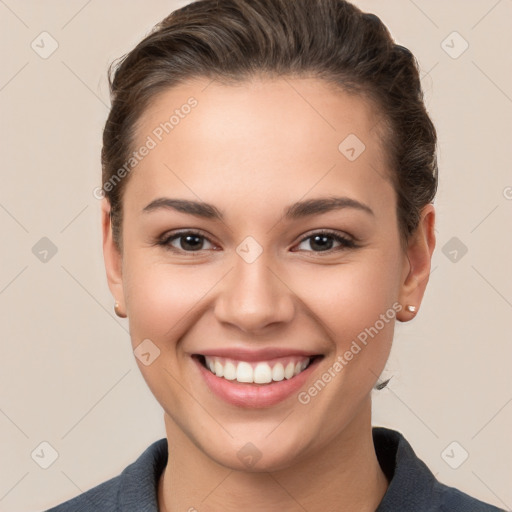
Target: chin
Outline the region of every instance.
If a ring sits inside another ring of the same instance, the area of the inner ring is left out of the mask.
[[[263,433],[256,435],[237,435],[235,439],[226,436],[222,441],[225,446],[221,446],[219,439],[202,442],[200,447],[204,454],[218,464],[232,470],[252,473],[280,471],[288,468],[297,463],[307,448],[304,444],[305,438],[303,430],[293,435],[284,429],[279,435],[275,433],[270,435],[271,439]]]
[[[286,469],[294,465],[297,459],[296,454],[281,450],[277,452],[269,448],[265,448],[261,451],[253,444],[249,442],[244,445],[235,452],[235,456],[233,456],[233,452],[221,454],[213,453],[206,453],[216,463],[234,471],[250,473],[263,473],[274,472]]]

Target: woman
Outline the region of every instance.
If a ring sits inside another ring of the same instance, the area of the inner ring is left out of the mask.
[[[104,130],[102,227],[106,272],[117,315],[129,318],[132,344],[142,375],[164,411],[167,438],[153,444],[119,476],[51,510],[228,511],[241,508],[252,511],[492,511],[498,509],[438,482],[399,432],[371,426],[371,391],[386,384],[378,381],[391,349],[395,321],[407,322],[417,315],[428,280],[435,243],[433,201],[437,187],[436,132],[424,107],[416,60],[406,48],[394,44],[382,21],[342,0],[204,0],[187,5],[161,22],[116,68],[111,84],[113,105]]]

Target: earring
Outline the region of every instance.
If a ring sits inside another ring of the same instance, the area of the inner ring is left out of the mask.
[[[115,303],[114,310],[117,316],[121,318],[126,318],[127,316],[127,315],[120,311],[119,308],[119,303],[116,301]]]
[[[412,305],[407,305],[406,308],[406,310],[412,313],[416,313],[416,308],[417,310],[416,306]]]

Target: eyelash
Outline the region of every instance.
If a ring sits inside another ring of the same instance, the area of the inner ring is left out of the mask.
[[[323,251],[305,251],[317,254],[331,254],[334,252],[346,249],[353,249],[358,247],[354,240],[341,235],[339,233],[329,230],[320,230],[304,237],[300,240],[298,245],[302,244],[303,242],[316,236],[329,236],[337,242],[341,244],[340,246]],[[166,249],[176,253],[195,255],[196,253],[200,253],[206,249],[202,249],[195,251],[186,251],[182,249],[178,249],[170,245],[171,242],[185,236],[190,235],[202,238],[214,245],[205,235],[198,231],[191,230],[175,233],[169,236],[165,236],[158,240],[157,239],[156,245],[164,247]]]

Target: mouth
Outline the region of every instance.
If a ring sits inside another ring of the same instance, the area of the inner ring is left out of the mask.
[[[313,377],[313,373],[324,355],[301,354],[285,355],[271,351],[258,353],[236,352],[231,350],[205,354],[191,354],[191,358],[197,369],[199,378],[206,386],[207,390],[223,402],[242,408],[266,408],[274,406],[296,395]]]
[[[292,379],[309,368],[315,361],[323,357],[322,355],[282,357],[266,361],[249,361],[237,360],[224,357],[212,356],[208,356],[200,354],[194,354],[192,357],[196,359],[203,367],[217,377],[230,381],[235,381],[239,383],[264,385]]]

